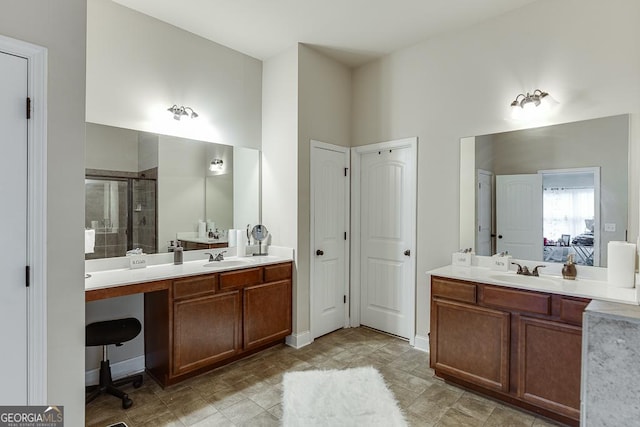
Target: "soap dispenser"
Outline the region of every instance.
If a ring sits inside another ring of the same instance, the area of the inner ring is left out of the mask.
[[[564,279],[571,280],[575,280],[577,274],[577,270],[574,261],[574,254],[569,254],[567,257],[567,261],[564,265],[562,269],[562,274]]]
[[[174,249],[174,264],[177,265],[183,264],[183,248],[180,243],[178,240]]]

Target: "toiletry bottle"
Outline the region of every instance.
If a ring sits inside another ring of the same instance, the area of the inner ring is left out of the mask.
[[[174,242],[172,239],[169,244],[167,250],[168,248],[168,252],[174,252],[175,246],[174,247]]]
[[[183,249],[180,245],[180,242],[178,242],[174,250],[174,264],[177,265],[183,264]]]
[[[574,258],[574,254],[569,254],[567,257],[567,261],[564,265],[562,269],[562,274],[564,279],[571,280],[575,280],[577,274],[577,270],[573,259]]]

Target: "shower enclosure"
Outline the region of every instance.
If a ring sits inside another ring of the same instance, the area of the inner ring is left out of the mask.
[[[132,174],[124,173],[120,176],[114,176],[86,175],[85,184],[85,228],[95,230],[95,240],[94,253],[85,253],[85,259],[92,259],[124,256],[129,249],[141,248],[144,253],[157,253],[157,182],[155,178],[151,178],[145,173],[135,174],[135,177],[127,176]]]

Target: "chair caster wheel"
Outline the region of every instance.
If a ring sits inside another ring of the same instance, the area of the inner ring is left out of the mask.
[[[133,401],[130,399],[125,395],[122,399],[122,407],[123,409],[127,409],[131,407],[133,405]]]

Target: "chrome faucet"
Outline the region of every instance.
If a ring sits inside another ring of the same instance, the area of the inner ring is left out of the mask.
[[[224,259],[223,254],[227,252],[228,251],[221,251],[214,256],[212,253],[207,252],[206,255],[209,255],[209,262],[219,261],[223,261]]]
[[[537,269],[547,267],[544,265],[539,265],[535,266],[533,270],[531,272],[527,266],[522,266],[518,263],[512,262],[511,264],[518,266],[518,269],[516,273],[521,275],[539,277],[539,273]]]

